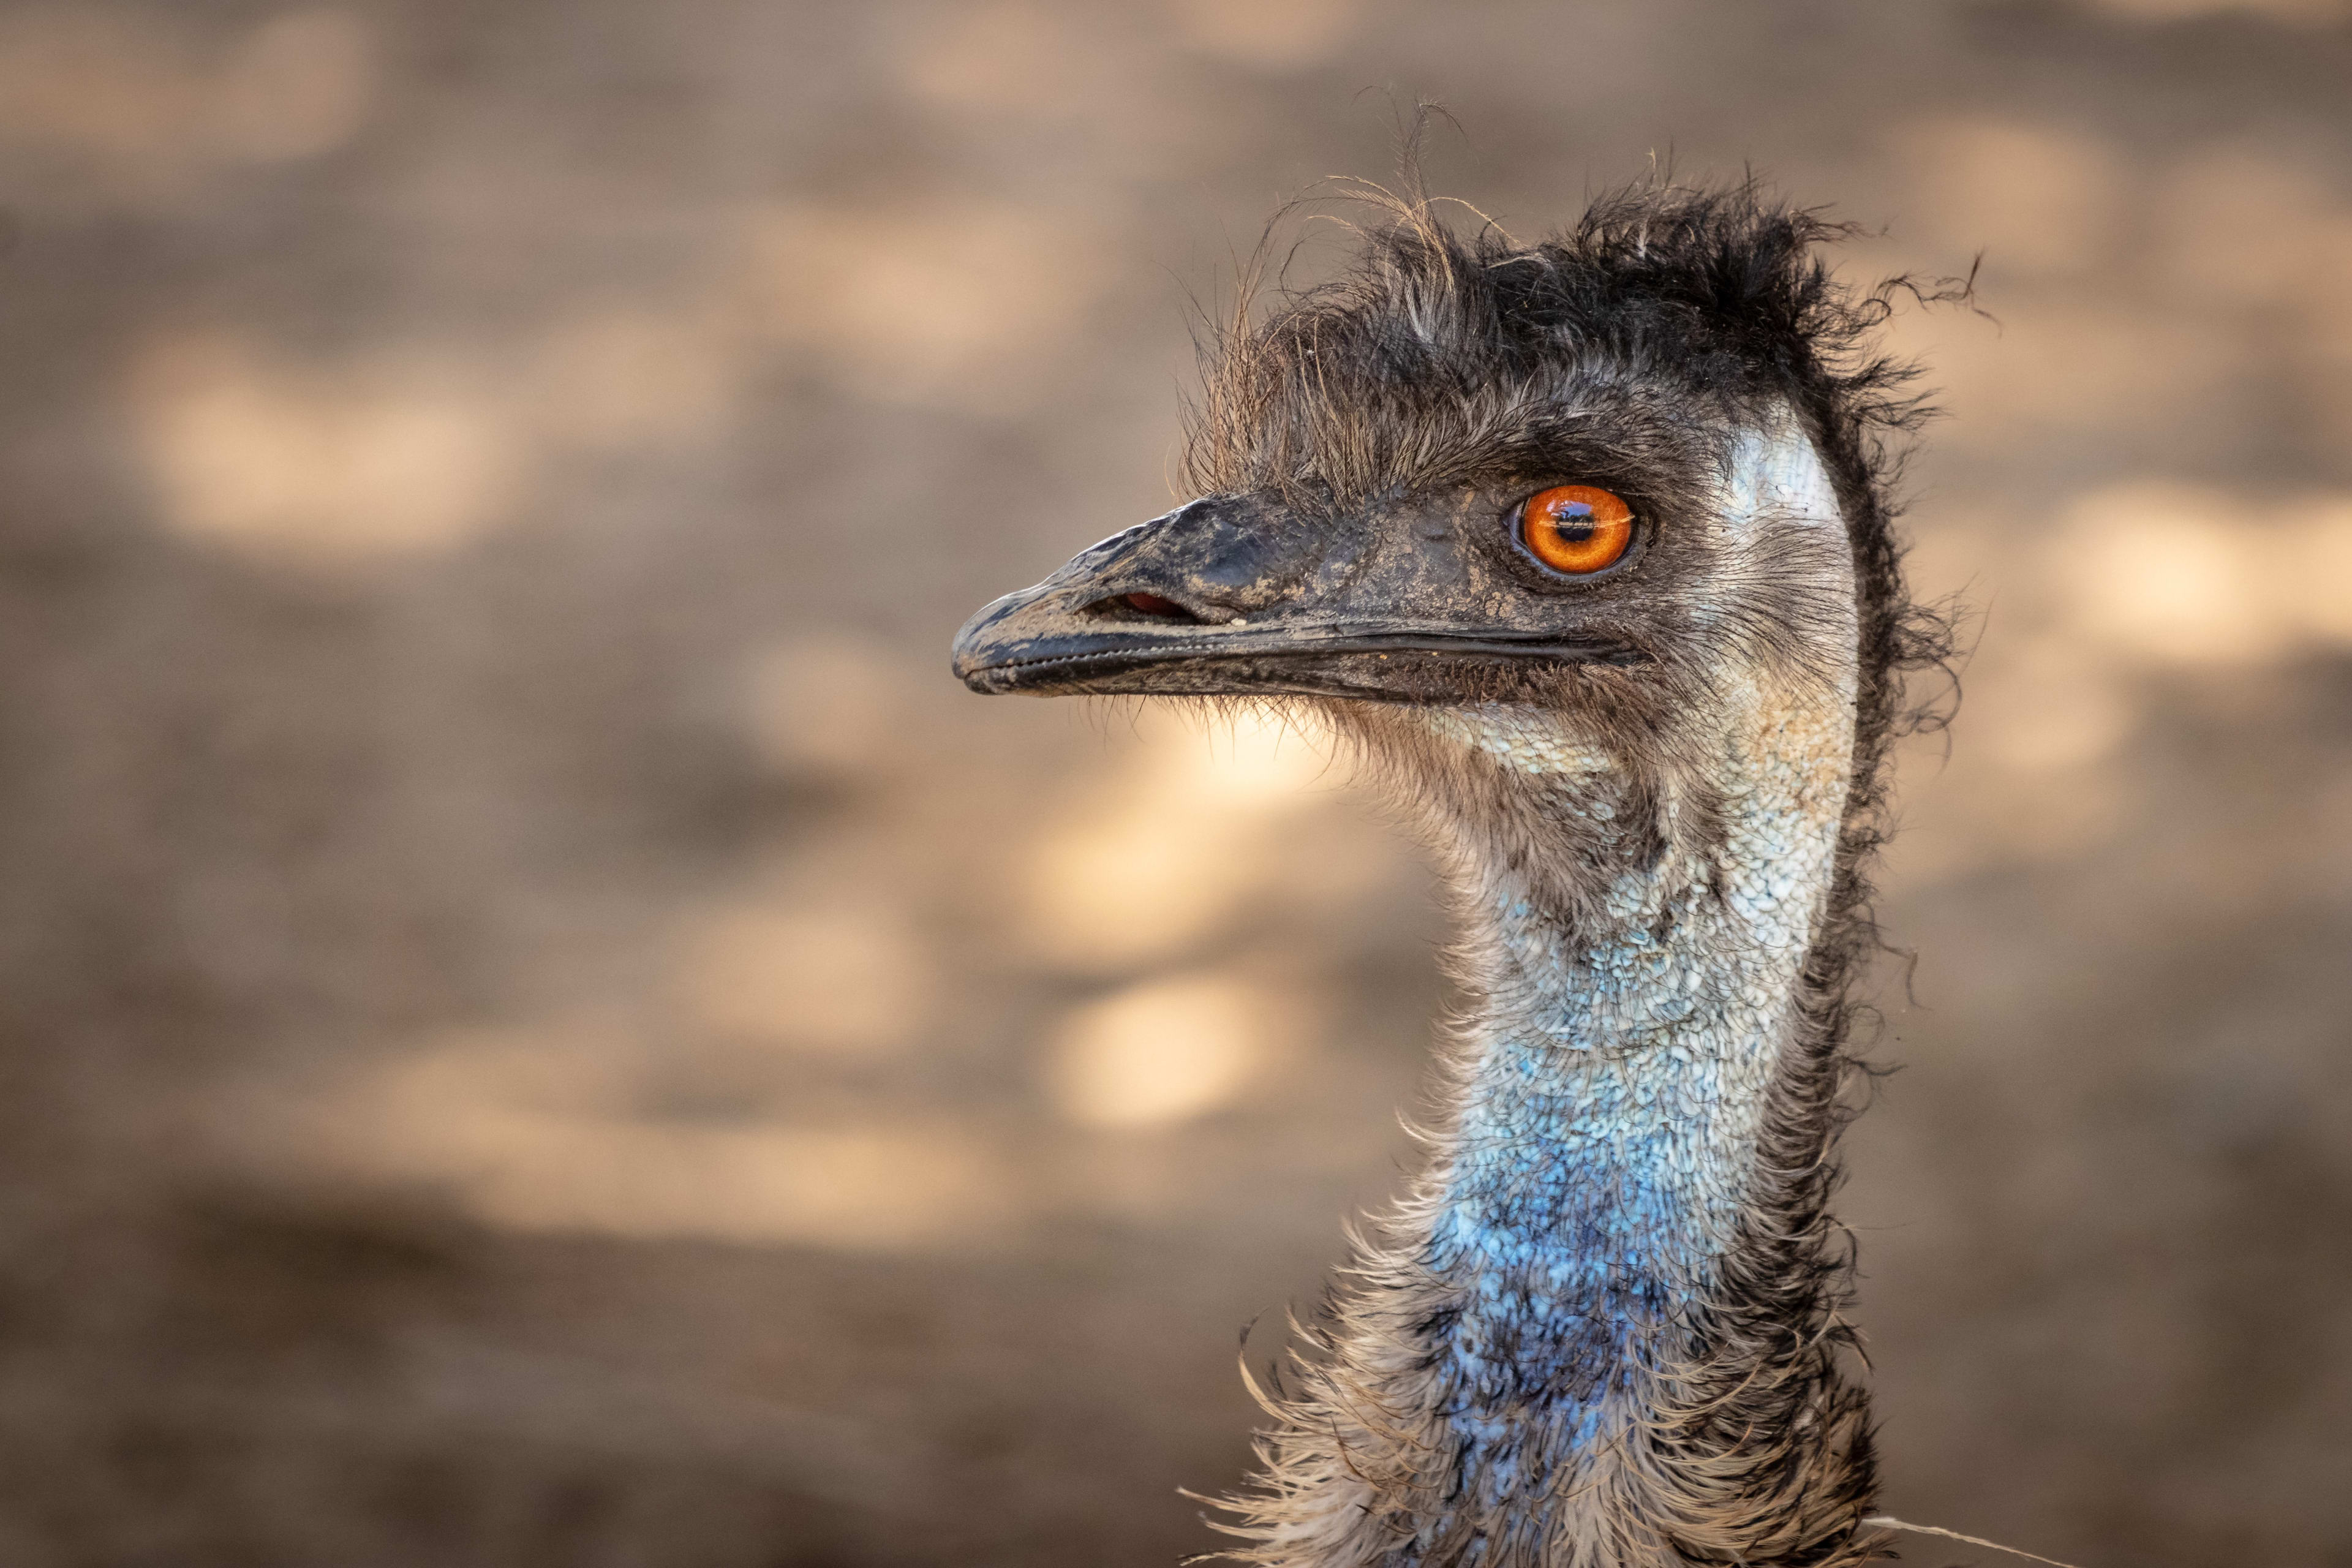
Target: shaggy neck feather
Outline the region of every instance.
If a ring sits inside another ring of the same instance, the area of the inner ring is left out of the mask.
[[[1614,1435],[1644,1406],[1645,1384],[1713,1283],[1747,1204],[1768,1089],[1795,1025],[1798,973],[1827,901],[1846,774],[1834,717],[1752,707],[1721,757],[1719,838],[1704,850],[1690,847],[1680,802],[1664,803],[1665,853],[1652,857],[1623,779],[1600,757],[1550,734],[1545,715],[1471,715],[1486,744],[1522,759],[1535,811],[1558,818],[1558,848],[1574,866],[1511,865],[1486,846],[1468,847],[1471,977],[1481,999],[1468,1030],[1455,1133],[1440,1172],[1423,1261],[1461,1292],[1461,1310],[1431,1341],[1456,1391],[1449,1415],[1466,1448],[1492,1448],[1489,1485],[1514,1486],[1521,1449],[1576,1450]],[[1538,889],[1581,881],[1584,897],[1564,910]],[[1553,1427],[1538,1443],[1516,1429],[1533,1415]]]

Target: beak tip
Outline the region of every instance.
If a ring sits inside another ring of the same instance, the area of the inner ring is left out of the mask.
[[[991,660],[986,650],[967,635],[960,635],[951,649],[950,672],[970,690],[979,695],[1000,695],[1013,689],[1015,683],[1009,669]]]
[[[988,695],[994,688],[991,680],[992,673],[984,664],[972,658],[970,650],[963,647],[961,640],[952,651],[950,665],[950,672],[959,681],[973,691]]]

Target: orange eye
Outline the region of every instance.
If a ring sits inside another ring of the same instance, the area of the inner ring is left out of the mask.
[[[1568,485],[1549,489],[1527,500],[1519,510],[1517,525],[1520,541],[1538,562],[1556,572],[1571,575],[1591,574],[1612,564],[1624,555],[1633,537],[1633,516],[1627,503],[1612,493],[1596,487]]]

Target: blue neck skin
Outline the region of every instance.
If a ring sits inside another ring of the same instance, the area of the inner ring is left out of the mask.
[[[1841,794],[1827,795],[1808,766],[1780,767],[1768,756],[1730,798],[1727,842],[1702,860],[1673,847],[1647,867],[1630,849],[1615,773],[1591,757],[1536,784],[1596,889],[1573,917],[1544,908],[1520,876],[1488,872],[1473,892],[1468,952],[1481,1001],[1458,1086],[1459,1121],[1421,1258],[1451,1289],[1459,1310],[1430,1329],[1454,1431],[1482,1448],[1490,1479],[1507,1485],[1530,1418],[1541,1424],[1548,1452],[1587,1448],[1644,1407],[1643,1379],[1677,1348],[1676,1327],[1707,1290],[1740,1215],[1771,1077],[1790,1026],[1797,974],[1826,882]]]
[[[1596,1435],[1609,1404],[1628,1399],[1647,1343],[1699,1291],[1738,1211],[1739,1185],[1717,1152],[1717,1072],[1697,1048],[1669,1037],[1625,1050],[1596,1007],[1570,1005],[1488,1019],[1462,1120],[1451,1173],[1424,1256],[1433,1269],[1464,1290],[1463,1310],[1445,1342],[1459,1381],[1456,1428],[1508,1413],[1549,1408],[1581,1447]],[[1501,906],[1494,929],[1501,952],[1524,973],[1561,972],[1593,980],[1640,969],[1652,956],[1642,931],[1614,931],[1602,944],[1565,951],[1522,901]],[[1679,1001],[1695,1015],[1696,997]]]

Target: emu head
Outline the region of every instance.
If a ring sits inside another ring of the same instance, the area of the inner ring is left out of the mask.
[[[980,692],[1305,699],[1411,780],[1405,795],[1458,827],[1477,824],[1488,855],[1560,830],[1559,791],[1601,787],[1645,819],[1608,834],[1624,852],[1654,854],[1673,827],[1710,821],[1759,749],[1832,752],[1841,814],[1857,763],[1874,768],[1905,618],[1878,485],[1874,428],[1910,411],[1887,395],[1902,374],[1853,353],[1885,306],[1843,291],[1811,252],[1835,228],[1741,191],[1631,193],[1599,203],[1571,233],[1532,246],[1447,232],[1419,205],[1396,202],[1351,271],[1216,343],[1186,463],[1200,498],[1087,549],[1043,583],[986,606],[957,637],[955,672]]]

